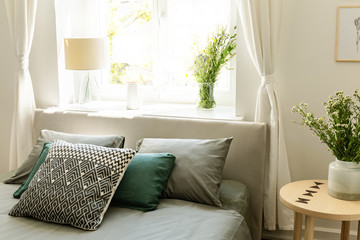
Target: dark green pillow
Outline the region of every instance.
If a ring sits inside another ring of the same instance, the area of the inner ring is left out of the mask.
[[[115,205],[127,208],[143,211],[143,212],[154,210],[157,206],[158,202],[168,178],[174,165],[175,158],[172,154],[166,153],[146,153],[142,154],[136,154],[127,169],[122,180],[113,197],[112,203]]]
[[[43,148],[37,161],[26,180],[14,193],[13,196],[16,198],[20,198],[21,194],[25,191],[26,191],[30,182],[38,170],[39,168],[45,160],[48,154],[48,152],[53,143],[50,142],[46,142],[45,144],[44,142]]]

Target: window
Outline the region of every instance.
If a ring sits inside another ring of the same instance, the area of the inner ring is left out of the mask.
[[[151,102],[170,102],[195,103],[197,95],[197,84],[192,75],[191,69],[194,59],[205,46],[208,38],[216,29],[219,25],[226,26],[231,32],[236,24],[237,13],[235,0],[94,0],[62,0],[56,2],[56,10],[57,36],[58,46],[63,45],[63,38],[108,36],[111,51],[109,68],[96,75],[99,80],[97,95],[102,100],[125,100],[126,92],[125,84],[129,81],[138,81],[142,83],[144,101]],[[218,105],[234,105],[235,99],[235,70],[228,71],[224,68],[216,84],[215,93]],[[63,61],[59,61],[59,69],[61,102],[65,104],[71,102],[71,96],[76,96],[82,74],[77,72],[64,70]],[[59,58],[63,58],[63,49],[59,49]],[[235,69],[235,57],[230,64],[233,69]]]
[[[121,99],[125,94],[124,83],[138,81],[144,86],[144,96],[147,100],[154,101],[179,102],[194,102],[196,97],[196,83],[192,76],[191,68],[194,58],[206,44],[208,36],[212,34],[219,25],[227,26],[231,31],[235,25],[236,15],[236,9],[232,0],[147,0],[108,0],[105,8],[106,22],[106,27],[110,42],[110,64],[109,75],[103,78],[102,85],[102,96],[106,99]],[[223,94],[222,98],[231,96],[232,79],[235,75],[234,71],[223,70],[216,85],[218,94]]]

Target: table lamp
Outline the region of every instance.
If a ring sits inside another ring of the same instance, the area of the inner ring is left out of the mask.
[[[93,89],[97,87],[97,83],[94,74],[90,71],[95,70],[99,70],[105,68],[105,38],[64,38],[65,58],[65,68],[71,70],[83,70],[87,71],[82,80],[80,85],[78,102],[81,104],[89,102],[92,100],[92,95]]]

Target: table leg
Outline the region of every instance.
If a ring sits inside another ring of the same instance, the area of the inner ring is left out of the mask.
[[[358,227],[357,236],[357,240],[360,240],[360,221],[358,221]]]
[[[350,226],[350,221],[342,221],[341,234],[341,238],[339,239],[344,240],[349,240]]]
[[[301,240],[302,223],[302,214],[297,212],[295,212],[294,226],[293,239],[294,240]],[[359,225],[360,227],[360,222]]]
[[[305,232],[304,239],[307,240],[313,240],[314,230],[314,218],[310,216],[306,216],[305,219]]]

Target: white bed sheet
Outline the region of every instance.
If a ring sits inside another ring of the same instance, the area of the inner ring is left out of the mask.
[[[12,197],[13,192],[20,186],[0,183],[0,229],[1,239],[49,239],[53,240],[60,239],[75,239],[79,240],[84,239],[88,240],[95,239],[148,240],[181,240],[185,239],[194,240],[250,240],[251,236],[243,217],[233,210],[225,210],[210,206],[174,199],[162,199],[159,204],[157,210],[145,213],[139,211],[115,207],[110,207],[105,215],[104,219],[98,230],[94,231],[84,231],[70,226],[44,222],[30,218],[12,217],[8,215],[9,210],[18,200]]]

